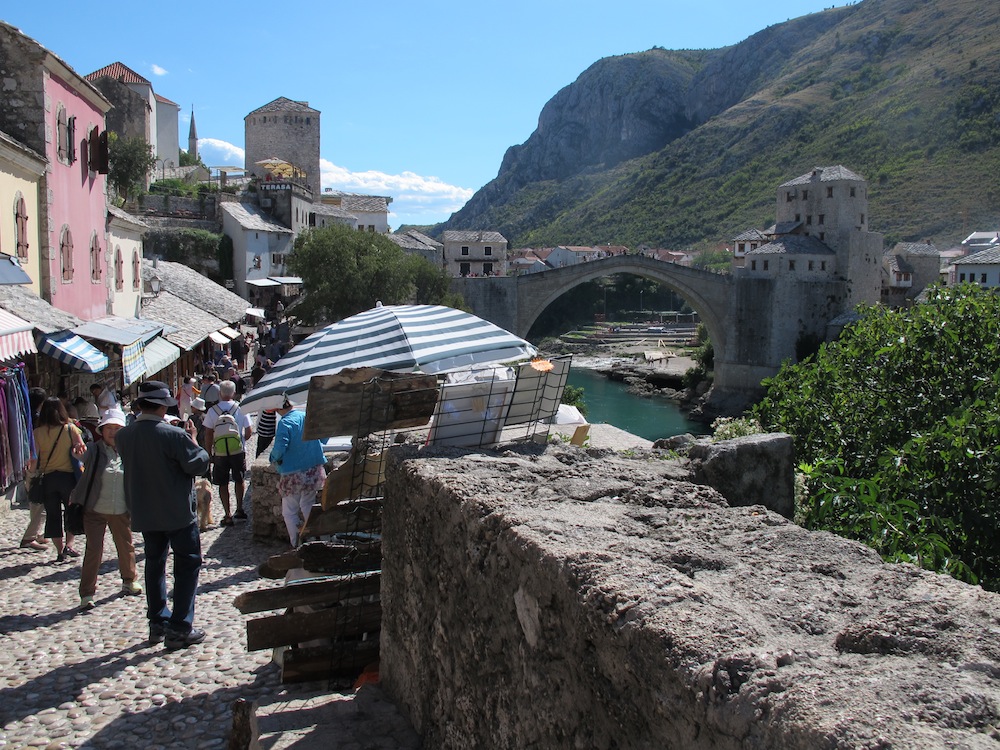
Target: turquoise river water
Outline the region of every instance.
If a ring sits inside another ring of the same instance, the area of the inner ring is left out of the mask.
[[[568,385],[584,388],[584,398],[587,408],[587,420],[592,423],[607,423],[648,440],[654,440],[685,433],[704,434],[711,432],[707,425],[689,420],[681,409],[671,402],[658,398],[643,398],[628,393],[624,384],[610,379],[591,369],[572,367],[568,379]]]

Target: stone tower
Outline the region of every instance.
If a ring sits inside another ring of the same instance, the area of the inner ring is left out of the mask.
[[[303,181],[318,200],[320,193],[320,112],[308,106],[307,102],[294,101],[284,97],[280,97],[245,116],[245,167],[249,174],[263,178],[265,170],[256,163],[272,157],[289,163],[305,174]]]
[[[862,178],[841,165],[826,167],[816,167],[812,171],[779,186],[777,192],[776,225],[800,224],[800,233],[816,238],[835,252],[837,273],[847,282],[846,308],[851,309],[860,303],[877,304],[880,298],[883,238],[881,234],[868,231],[868,213],[867,182]]]
[[[198,158],[198,151],[197,134],[195,121],[195,117],[192,105],[188,139],[188,154],[196,163]]]

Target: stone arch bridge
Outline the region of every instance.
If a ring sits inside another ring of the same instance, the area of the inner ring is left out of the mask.
[[[638,255],[624,255],[605,258],[541,272],[510,277],[474,277],[454,280],[453,289],[462,294],[474,313],[523,337],[547,306],[569,290],[583,283],[616,273],[629,273],[656,281],[679,294],[697,313],[707,329],[715,350],[715,383],[720,389],[753,390],[759,388],[760,378],[774,372],[773,366],[758,374],[752,366],[747,372],[749,362],[741,363],[731,355],[731,343],[736,332],[732,303],[735,284],[733,276],[701,270]]]

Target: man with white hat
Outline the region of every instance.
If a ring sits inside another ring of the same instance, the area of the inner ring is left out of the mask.
[[[145,545],[145,577],[150,643],[163,642],[168,650],[183,648],[204,641],[205,632],[193,626],[195,597],[202,558],[196,511],[197,506],[193,480],[208,469],[209,455],[198,443],[194,427],[190,422],[182,429],[165,422],[166,409],[177,404],[166,384],[159,381],[147,381],[140,384],[136,401],[141,413],[133,423],[117,432],[116,441],[125,472],[125,498],[131,514],[132,529],[142,533]],[[172,549],[174,557],[172,611],[167,601],[166,559]]]

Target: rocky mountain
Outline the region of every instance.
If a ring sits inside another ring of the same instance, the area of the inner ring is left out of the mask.
[[[535,133],[506,153],[497,177],[438,229],[499,229],[515,246],[602,243],[681,247],[725,241],[744,229],[771,223],[776,185],[816,166],[841,163],[869,179],[873,230],[885,232],[888,242],[928,238],[946,248],[974,230],[998,228],[1000,210],[1000,3],[977,0],[865,0],[768,27],[738,44],[716,50],[652,50],[599,60],[544,105]]]

